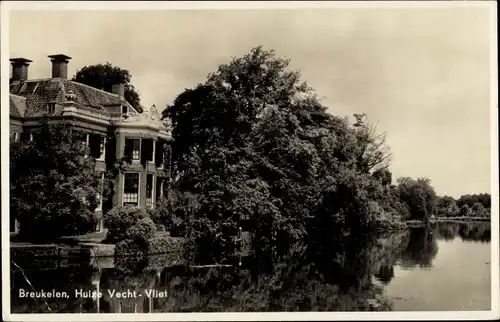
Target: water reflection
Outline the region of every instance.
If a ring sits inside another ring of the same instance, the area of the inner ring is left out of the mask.
[[[417,266],[424,268],[428,268],[432,267],[432,261],[436,256],[438,252],[437,237],[434,230],[423,228],[415,228],[410,231],[408,244],[405,250],[401,255],[400,262],[402,267],[408,269]]]
[[[464,241],[488,242],[490,237],[489,223],[471,224],[440,224],[434,227],[420,228],[378,236],[369,236],[323,245],[293,245],[286,254],[258,253],[242,258],[235,257],[227,262],[227,266],[198,266],[170,258],[166,255],[144,258],[118,258],[113,261],[87,263],[51,261],[23,263],[21,259],[15,259],[23,271],[13,267],[11,279],[12,313],[66,312],[87,313],[209,312],[288,311],[340,311],[393,310],[393,304],[383,290],[395,277],[394,268],[398,265],[407,269],[415,267],[432,269],[433,261],[438,255],[438,240],[453,241],[456,237]],[[20,298],[18,290],[33,291],[26,278],[36,290],[67,292],[68,298],[57,298],[36,299]],[[75,297],[76,289],[89,296]],[[101,291],[102,297],[96,296]]]

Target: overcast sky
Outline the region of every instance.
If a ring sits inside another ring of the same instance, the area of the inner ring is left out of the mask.
[[[68,73],[73,76],[77,69],[89,64],[110,62],[131,72],[133,84],[140,93],[143,105],[155,104],[160,110],[172,102],[180,92],[204,80],[219,64],[228,62],[231,57],[244,55],[253,47],[261,45],[291,59],[291,68],[301,70],[304,79],[317,91],[333,114],[343,116],[365,112],[371,120],[379,122],[379,131],[386,131],[393,156],[391,169],[395,177],[429,177],[438,193],[456,197],[466,193],[490,192],[490,143],[489,14],[487,8],[370,9],[216,11],[82,12],[18,12],[10,14],[10,57],[24,57],[34,61],[29,68],[29,78],[49,78],[51,65],[47,55],[62,53],[72,57]]]

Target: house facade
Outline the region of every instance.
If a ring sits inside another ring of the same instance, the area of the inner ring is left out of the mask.
[[[28,79],[28,70],[31,60],[20,58],[11,59],[12,69],[12,77],[10,83],[10,130],[11,140],[32,140],[40,129],[42,119],[48,118],[49,122],[64,123],[89,149],[90,153],[95,159],[96,171],[104,178],[105,172],[113,166],[117,160],[127,157],[132,163],[125,163],[125,170],[114,178],[112,198],[104,203],[100,197],[100,203],[96,210],[97,219],[95,231],[101,231],[104,225],[101,214],[117,205],[132,205],[153,208],[164,193],[170,177],[171,135],[155,107],[145,108],[143,113],[138,113],[130,103],[124,99],[125,84],[114,84],[110,92],[68,80],[68,64],[71,57],[60,54],[49,56],[52,66],[52,74],[50,78],[38,79]],[[11,232],[17,231],[17,225],[11,219]]]

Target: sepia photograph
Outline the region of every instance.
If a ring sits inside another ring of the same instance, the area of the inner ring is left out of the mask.
[[[497,50],[496,1],[362,2],[320,1],[218,2],[139,2],[3,1],[1,5],[2,315],[5,321],[306,320],[499,319],[499,236]]]

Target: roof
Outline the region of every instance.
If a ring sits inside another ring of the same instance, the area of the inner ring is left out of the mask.
[[[132,112],[126,117],[117,119],[112,107],[117,107],[123,104],[127,105],[130,112],[135,110],[128,102],[121,98],[116,94],[111,93],[69,80],[57,78],[50,78],[48,79],[28,80],[23,82],[19,81],[15,81],[10,84],[10,117],[43,117],[46,113],[46,103],[56,103],[56,114],[62,113],[63,108],[59,105],[66,102],[70,93],[75,97],[70,99],[75,102],[75,107],[83,111],[86,116],[89,110],[98,110],[100,115],[110,116],[110,121],[117,125],[154,129],[162,135],[170,137],[169,130],[165,125],[156,107],[143,108],[144,112],[141,114]],[[120,113],[119,108],[116,112]]]
[[[124,103],[133,108],[129,103],[122,99],[116,94],[111,93],[79,83],[65,79],[57,78],[51,78],[47,79],[29,80],[23,82],[19,81],[15,81],[10,84],[11,103],[10,112],[12,116],[19,116],[23,117],[30,116],[42,116],[45,112],[45,107],[48,102],[61,103],[66,100],[65,95],[71,91],[76,95],[75,101],[77,105],[94,108],[103,111],[103,106],[116,105]],[[21,98],[24,98],[24,108],[19,109]]]
[[[172,138],[169,126],[162,120],[160,115],[155,105],[148,108],[144,108],[144,112],[140,114],[134,114],[127,117],[114,121],[114,124],[122,126],[130,126],[134,128],[147,128],[158,132],[159,135],[170,139]]]
[[[26,98],[25,98],[21,96],[14,95],[10,95],[9,100],[10,98],[10,115],[12,116],[19,117],[23,117],[25,113],[26,109]]]

